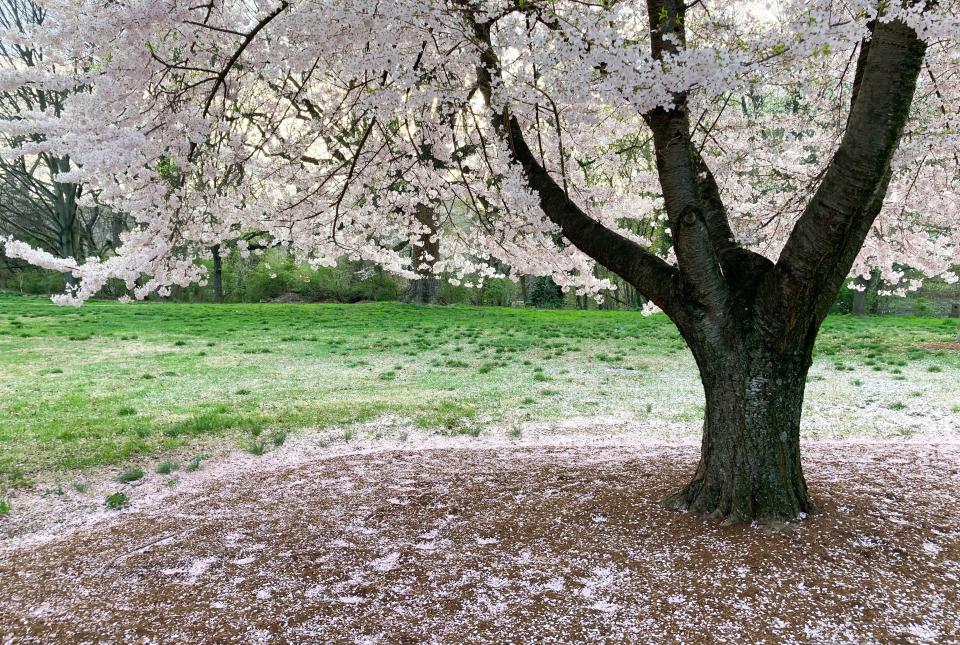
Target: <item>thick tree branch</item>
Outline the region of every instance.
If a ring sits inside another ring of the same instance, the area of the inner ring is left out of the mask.
[[[713,175],[692,139],[687,94],[683,93],[674,96],[674,106],[669,109],[659,108],[643,115],[653,134],[659,178],[684,286],[698,303],[717,311],[724,307],[731,286],[738,287],[745,282],[751,283],[773,265],[761,256],[741,247],[735,240],[719,190]],[[649,0],[647,4],[651,31],[651,48],[653,57],[659,60],[678,54],[686,47],[685,20],[686,8],[682,0]]]
[[[499,62],[491,42],[489,25],[473,21],[472,25],[481,47],[481,62],[477,69],[479,89],[490,109],[492,125],[499,135],[510,147],[516,160],[526,173],[530,186],[538,196],[544,213],[561,228],[563,235],[579,249],[632,284],[643,294],[672,317],[681,314],[681,302],[677,288],[678,272],[674,267],[627,238],[597,222],[576,205],[539,162],[528,146],[518,121],[505,110],[497,111],[491,104],[493,74],[499,74]]]
[[[891,160],[899,144],[909,113],[926,48],[915,32],[900,21],[876,23],[869,45],[863,47],[858,62],[855,88],[847,129],[820,185],[795,227],[782,252],[777,265],[783,300],[813,307],[817,324],[825,317],[843,281],[849,272],[871,226],[881,209],[891,175]]]

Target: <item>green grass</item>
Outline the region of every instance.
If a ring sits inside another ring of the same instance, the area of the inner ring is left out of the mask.
[[[123,483],[128,483],[142,479],[146,473],[141,469],[137,468],[122,472],[117,478],[117,481]]]
[[[156,473],[165,475],[170,474],[178,469],[179,465],[175,462],[170,460],[165,460],[158,465],[155,470]]]
[[[574,415],[650,413],[649,392],[666,370],[693,369],[692,359],[673,325],[662,315],[647,317],[631,312],[454,307],[423,308],[395,303],[348,305],[215,305],[91,302],[80,308],[60,308],[46,300],[0,293],[0,489],[31,485],[46,473],[67,473],[104,465],[128,464],[143,456],[181,459],[186,471],[199,468],[203,459],[187,457],[228,445],[256,453],[284,443],[288,432],[343,428],[389,415],[410,419],[418,428],[442,433],[475,435],[485,423],[556,419]],[[930,372],[960,367],[958,353],[923,350],[922,342],[951,340],[957,321],[926,318],[858,318],[840,316],[827,319],[816,349],[820,359],[868,380],[875,372],[893,376],[908,364]],[[684,382],[690,401],[663,414],[678,419],[695,418],[703,409],[695,399],[700,387],[694,377]],[[348,442],[356,433],[350,428],[342,434]]]
[[[262,441],[257,441],[249,444],[245,449],[251,454],[257,456],[262,456],[267,451],[266,442]]]
[[[106,497],[105,503],[107,507],[113,510],[120,510],[129,504],[129,498],[124,492],[118,492]]]

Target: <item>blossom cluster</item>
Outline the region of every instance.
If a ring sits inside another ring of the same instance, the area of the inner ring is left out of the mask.
[[[960,177],[958,4],[947,1],[921,12],[916,5],[877,16],[875,1],[692,2],[685,24],[686,46],[660,59],[651,54],[650,34],[659,28],[642,2],[429,2],[401,0],[304,3],[273,0],[213,0],[207,4],[164,0],[48,0],[46,22],[28,37],[46,53],[41,67],[0,70],[0,89],[85,86],[56,114],[41,109],[0,125],[5,134],[24,134],[0,155],[28,157],[42,148],[71,156],[77,164],[63,180],[83,182],[97,191],[98,199],[137,221],[114,258],[56,258],[10,238],[3,242],[6,255],[77,276],[79,285],[59,300],[76,304],[94,295],[111,279],[121,279],[136,297],[205,279],[199,260],[215,245],[234,244],[245,254],[248,235],[259,235],[316,265],[330,265],[342,256],[369,261],[407,278],[428,270],[470,287],[499,276],[550,275],[565,289],[596,296],[612,286],[541,210],[538,196],[491,124],[490,111],[515,117],[542,166],[590,218],[673,260],[649,129],[643,115],[687,95],[695,141],[720,186],[738,242],[775,260],[844,133],[857,55],[872,20],[905,19],[930,43],[925,68],[884,206],[852,271],[859,276],[878,268],[892,290],[911,288],[905,269],[955,280],[950,267],[960,262]],[[485,64],[476,24],[487,24],[501,68],[486,102],[478,89],[478,72]],[[426,238],[439,242],[439,256],[416,266],[413,252]]]

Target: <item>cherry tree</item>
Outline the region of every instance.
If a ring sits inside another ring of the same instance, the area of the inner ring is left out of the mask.
[[[124,222],[123,218],[101,207],[92,196],[83,203],[85,186],[74,182],[57,181],[55,177],[72,169],[73,162],[69,154],[44,146],[46,134],[64,126],[59,121],[63,107],[71,94],[83,90],[82,86],[74,83],[72,74],[56,75],[55,67],[46,65],[44,48],[31,40],[33,32],[42,27],[47,12],[35,0],[0,0],[0,26],[7,35],[0,40],[0,120],[4,125],[0,134],[0,147],[17,149],[17,154],[0,156],[0,231],[15,234],[62,258],[72,258],[84,249],[96,255],[107,251]],[[44,83],[36,83],[37,78],[43,78]]]
[[[805,380],[818,330],[846,278],[879,269],[888,284],[901,284],[897,267],[908,265],[951,280],[960,245],[957,218],[958,3],[797,0],[762,6],[755,2],[466,0],[314,3],[294,0],[211,0],[194,4],[165,0],[47,0],[50,17],[38,38],[55,47],[61,63],[83,56],[99,61],[73,78],[93,89],[70,98],[64,113],[74,127],[47,139],[47,147],[72,154],[81,164],[66,177],[96,185],[102,199],[138,220],[116,257],[101,260],[58,259],[10,238],[5,253],[77,275],[80,284],[57,300],[75,304],[95,294],[111,278],[123,279],[136,297],[205,278],[196,258],[206,249],[255,231],[318,266],[343,256],[366,260],[413,280],[428,271],[472,287],[499,276],[550,275],[561,287],[594,297],[612,286],[593,272],[598,263],[631,285],[674,322],[695,356],[707,395],[701,460],[689,484],[666,502],[733,521],[791,519],[814,509],[801,469],[799,433]]]

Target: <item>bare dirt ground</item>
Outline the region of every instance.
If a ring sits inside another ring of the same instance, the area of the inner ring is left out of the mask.
[[[949,350],[960,351],[960,342],[941,342],[937,343],[924,343],[920,345],[926,349],[941,350]]]
[[[926,444],[901,441],[812,441],[805,444],[807,478],[822,512],[780,531],[754,526],[723,527],[704,518],[661,509],[656,500],[682,483],[696,462],[696,444],[489,446],[379,450],[304,459],[294,463],[255,462],[117,513],[105,513],[60,533],[10,535],[0,543],[0,641],[7,643],[97,642],[366,643],[590,642],[673,643],[960,643],[960,443]]]

